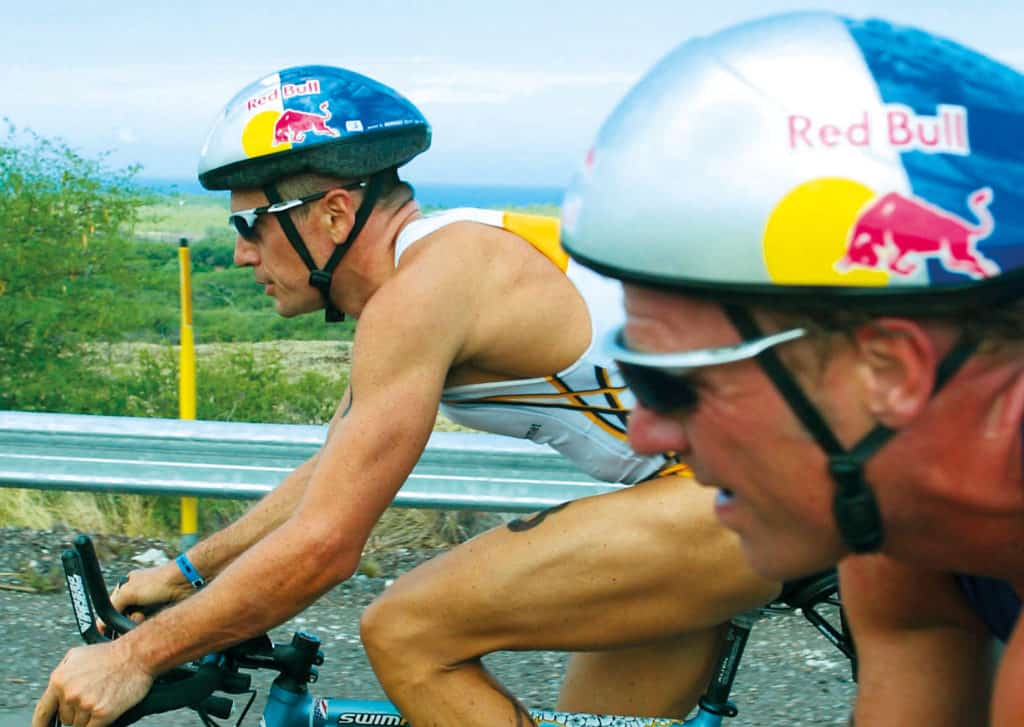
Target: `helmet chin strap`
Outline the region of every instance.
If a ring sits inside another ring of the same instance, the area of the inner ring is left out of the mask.
[[[881,548],[884,538],[883,522],[874,492],[864,477],[864,465],[897,431],[879,424],[849,450],[844,449],[814,405],[809,400],[789,371],[782,363],[774,349],[767,349],[756,356],[759,364],[806,429],[812,435],[828,456],[828,468],[836,487],[833,503],[833,511],[842,541],[855,553],[875,552]],[[932,396],[936,394],[974,352],[980,342],[965,332],[939,365]],[[723,305],[725,313],[744,340],[760,337],[764,334],[748,310],[735,305]]]
[[[369,177],[362,202],[356,212],[352,227],[344,242],[336,245],[330,257],[322,269],[318,268],[287,210],[274,213],[290,243],[310,271],[309,284],[319,290],[325,302],[325,322],[339,322],[344,320],[344,314],[335,306],[330,297],[330,286],[334,271],[363,228],[379,196],[384,180],[384,173],[377,173]],[[275,185],[272,183],[265,186],[263,190],[269,202],[275,204],[284,201]]]

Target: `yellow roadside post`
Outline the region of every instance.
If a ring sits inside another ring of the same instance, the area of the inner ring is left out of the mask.
[[[196,380],[195,347],[192,320],[190,265],[190,256],[187,238],[180,238],[179,245],[181,320],[180,348],[179,405],[179,419],[194,420],[196,415]],[[183,551],[195,544],[198,538],[198,500],[194,497],[181,497],[181,546]]]

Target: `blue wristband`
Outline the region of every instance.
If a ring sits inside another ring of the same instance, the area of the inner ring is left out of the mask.
[[[197,590],[203,587],[207,582],[190,561],[185,553],[183,553],[177,557],[175,562],[182,573],[192,586]]]

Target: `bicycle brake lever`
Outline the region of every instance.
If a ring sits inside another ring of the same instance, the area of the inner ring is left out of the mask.
[[[86,586],[81,559],[77,551],[69,549],[62,553],[61,560],[69,593],[79,632],[85,642],[91,644],[105,642],[111,640],[99,631]]]
[[[95,610],[103,622],[114,631],[123,634],[133,629],[136,625],[134,621],[117,611],[112,604],[100,568],[91,539],[83,534],[77,536],[73,543],[74,549],[78,553],[82,570],[81,574]]]

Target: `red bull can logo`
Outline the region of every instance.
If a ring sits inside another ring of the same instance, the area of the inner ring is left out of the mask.
[[[312,78],[293,83],[281,83],[251,95],[246,100],[246,110],[250,114],[242,130],[241,141],[243,150],[249,158],[290,150],[294,144],[301,144],[313,137],[338,138],[343,132],[333,124],[329,101],[325,100],[314,109],[304,110],[286,107],[289,99],[306,99],[300,102],[312,106],[309,98],[321,94],[322,85],[320,79]],[[347,133],[362,132],[361,120],[348,118],[343,125]]]
[[[1001,272],[998,265],[977,250],[976,243],[991,234],[994,228],[994,220],[988,208],[993,196],[992,190],[986,187],[972,192],[966,202],[979,222],[972,223],[917,197],[891,192],[871,202],[857,219],[850,233],[846,252],[836,264],[836,270],[843,272],[855,266],[877,270],[885,269],[894,274],[902,276],[913,275],[922,261],[930,258],[938,260],[946,270],[964,274],[976,279],[991,277]]]

